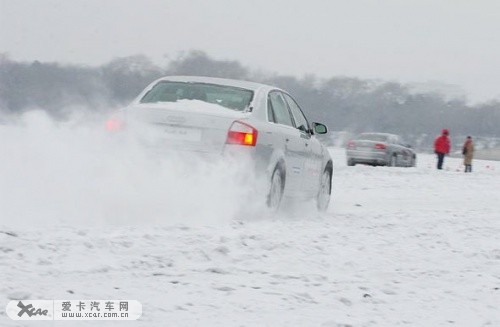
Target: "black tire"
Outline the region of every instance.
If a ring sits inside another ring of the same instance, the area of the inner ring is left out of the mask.
[[[271,182],[268,194],[266,203],[268,208],[273,212],[278,211],[282,200],[285,180],[284,179],[284,174],[278,165],[274,170],[271,178]]]
[[[347,161],[347,165],[350,166],[354,166],[355,164],[355,163],[353,159],[348,159]]]
[[[389,164],[390,167],[396,167],[397,165],[397,156],[398,155],[395,154],[391,155],[391,156]]]
[[[317,210],[320,212],[325,212],[328,208],[331,196],[331,189],[332,173],[330,169],[326,169],[323,173],[321,178],[320,185],[316,199]]]

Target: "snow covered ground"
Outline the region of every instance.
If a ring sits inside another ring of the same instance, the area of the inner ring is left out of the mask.
[[[246,202],[250,198],[217,171],[217,177],[204,170],[202,181],[193,181],[186,175],[181,185],[171,177],[185,172],[167,164],[151,164],[140,156],[128,156],[123,152],[110,153],[92,143],[94,136],[84,129],[70,134],[72,126],[61,126],[53,133],[53,123],[33,117],[27,129],[1,127],[0,135],[0,326],[137,326],[500,326],[500,162],[475,160],[472,175],[461,172],[460,159],[446,158],[444,171],[436,171],[434,155],[419,154],[417,168],[393,168],[364,166],[346,167],[343,149],[331,148],[335,168],[332,204],[326,215],[319,215],[308,205],[300,205],[273,218]],[[5,316],[5,305],[12,299],[133,299],[143,303],[143,316],[136,322],[14,322]],[[197,197],[196,202],[185,200],[193,191]],[[225,185],[214,190],[209,188],[215,184]]]

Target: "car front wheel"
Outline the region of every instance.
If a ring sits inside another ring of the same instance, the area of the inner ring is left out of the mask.
[[[329,170],[325,170],[321,178],[320,186],[317,197],[316,201],[317,203],[317,208],[319,212],[325,212],[328,208],[330,200],[331,194],[331,171]]]

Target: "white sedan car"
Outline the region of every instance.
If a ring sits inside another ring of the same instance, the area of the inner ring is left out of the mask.
[[[256,173],[265,178],[267,185],[262,195],[271,210],[277,210],[282,202],[283,197],[306,200],[311,199],[316,200],[318,210],[325,211],[328,207],[330,199],[333,169],[332,160],[327,150],[315,136],[327,132],[326,126],[319,123],[310,123],[295,100],[287,92],[276,87],[245,81],[203,77],[185,76],[173,76],[161,78],[152,83],[127,107],[107,122],[108,131],[122,129],[138,124],[158,132],[163,136],[157,140],[169,149],[224,156],[229,153],[242,153],[250,158]]]

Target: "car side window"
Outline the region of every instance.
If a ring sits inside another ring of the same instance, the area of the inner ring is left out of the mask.
[[[267,109],[268,121],[271,122],[275,123],[276,121],[272,104],[270,98],[271,97],[268,97],[267,104]]]
[[[274,117],[274,122],[280,124],[288,125],[293,127],[293,124],[291,116],[284,99],[279,92],[275,91],[269,93],[269,98],[268,105],[269,107],[269,103],[271,108],[269,108],[268,106],[268,114],[270,109],[271,109]],[[269,120],[271,121],[272,117],[273,116],[269,115]]]
[[[302,131],[309,132],[310,130],[308,122],[297,103],[296,102],[291,96],[285,93],[283,94],[285,99],[288,104],[291,111],[297,128]]]

